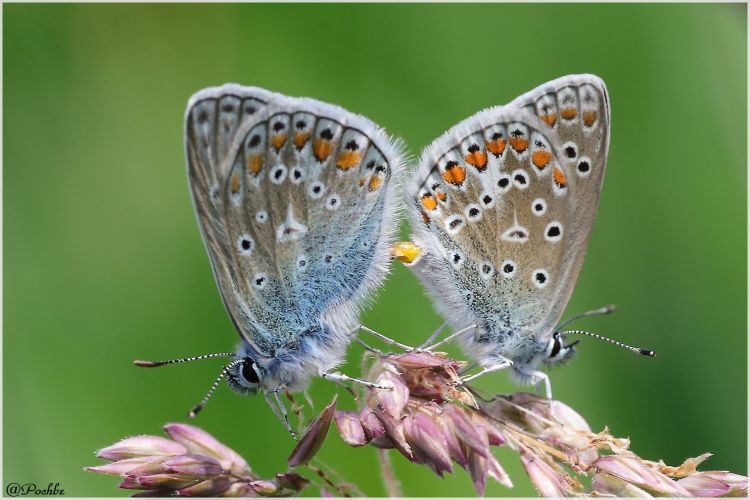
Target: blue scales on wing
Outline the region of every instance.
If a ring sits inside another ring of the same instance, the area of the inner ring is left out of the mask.
[[[258,89],[229,85],[203,91],[192,98],[186,117],[188,170],[195,208],[224,304],[241,335],[258,351],[267,355],[286,349],[292,349],[308,335],[346,335],[358,325],[358,310],[368,293],[383,281],[388,267],[388,248],[393,236],[396,208],[394,177],[401,164],[397,146],[371,121],[338,107],[310,99],[288,97]]]

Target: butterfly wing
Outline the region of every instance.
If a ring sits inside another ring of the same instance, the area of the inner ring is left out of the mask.
[[[225,307],[242,337],[261,353],[269,354],[294,345],[306,333],[324,323],[326,328],[342,336],[356,326],[358,305],[385,277],[389,261],[388,251],[396,223],[396,178],[402,162],[399,148],[375,123],[338,107],[306,98],[293,98],[254,88],[227,85],[202,91],[191,98],[186,114],[186,152],[191,190],[199,223]]]
[[[505,105],[487,109],[454,126],[423,152],[416,175],[408,190],[414,239],[423,249],[423,255],[413,268],[432,294],[440,311],[458,328],[477,322],[484,332],[522,330],[541,340],[550,336],[567,303],[583,261],[602,184],[609,138],[609,107],[605,84],[592,75],[574,75],[551,81]]]

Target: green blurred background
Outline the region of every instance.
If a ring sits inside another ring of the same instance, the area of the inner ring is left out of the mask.
[[[183,420],[219,371],[219,361],[148,371],[133,367],[130,360],[197,354],[232,349],[237,337],[221,305],[189,201],[183,156],[182,117],[187,97],[202,87],[232,81],[333,102],[366,115],[404,139],[413,155],[455,122],[487,106],[504,103],[543,82],[568,73],[589,72],[602,76],[609,86],[613,117],[609,169],[586,262],[568,311],[572,313],[616,302],[617,315],[581,321],[578,325],[659,352],[656,359],[641,358],[599,342],[583,340],[577,361],[552,373],[554,395],[580,411],[597,431],[608,425],[615,435],[632,437],[632,448],[645,457],[675,463],[710,450],[716,455],[705,466],[747,473],[746,108],[746,5],[510,5],[7,5],[3,6],[4,89],[4,231],[3,442],[4,482],[60,482],[68,495],[124,495],[114,478],[83,473],[80,467],[99,463],[93,451],[129,434],[158,433],[163,423]],[[237,449],[263,475],[282,471],[293,442],[262,400],[241,398],[223,386],[196,423]],[[398,264],[365,321],[369,326],[415,345],[441,323],[414,277]],[[350,449],[332,432],[320,457],[369,495],[383,495],[373,449]],[[471,495],[470,479],[463,471],[439,481],[427,470],[397,457],[393,460],[407,496]],[[535,494],[516,456],[506,450],[498,454],[517,486],[511,491],[492,483],[489,496]],[[479,385],[497,391],[517,391],[504,374],[486,376]],[[337,386],[317,381],[312,392],[320,407],[330,399]],[[356,374],[361,350],[353,348],[345,372]],[[354,401],[342,394],[339,407],[354,407]]]

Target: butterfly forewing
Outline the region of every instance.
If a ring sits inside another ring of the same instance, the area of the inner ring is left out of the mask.
[[[243,103],[243,99],[230,101],[221,87],[210,100],[199,101],[187,115],[187,141],[191,186],[198,215],[219,287],[229,314],[247,341],[266,354],[296,344],[304,333],[324,322],[330,322],[329,327],[340,330],[356,327],[356,308],[367,292],[383,280],[387,267],[389,242],[393,234],[396,203],[393,178],[400,165],[400,156],[394,143],[371,121],[334,106],[309,99],[290,98],[276,94],[255,95],[251,89],[244,98],[260,102],[253,115],[222,115],[222,102]],[[203,132],[198,116],[204,111],[214,122],[214,131]]]
[[[582,262],[598,199],[606,158],[609,114],[605,88],[597,77],[579,76],[556,80],[517,99],[508,105],[485,110],[455,126],[434,142],[422,156],[416,178],[410,189],[415,240],[425,248],[422,260],[414,269],[428,286],[442,311],[458,328],[476,321],[487,330],[520,329],[541,338],[550,334],[567,302]],[[585,161],[589,168],[579,168]]]

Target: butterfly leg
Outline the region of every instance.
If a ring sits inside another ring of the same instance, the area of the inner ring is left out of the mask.
[[[436,348],[445,344],[451,341],[465,333],[477,327],[476,323],[469,326],[450,335],[444,339],[428,347],[418,349],[421,350],[428,351],[432,351]]]
[[[461,369],[458,373],[459,376],[471,370],[477,366],[477,364],[476,362],[472,362],[472,363],[468,365]]]
[[[322,374],[322,378],[326,379],[334,383],[351,394],[351,395],[356,401],[357,395],[354,389],[349,385],[348,385],[343,381],[339,379],[330,377],[326,377],[326,374]]]
[[[494,364],[488,366],[484,368],[479,372],[475,374],[461,379],[461,383],[466,383],[479,377],[485,374],[502,370],[507,368],[513,365],[513,362],[507,358],[499,357],[498,361]]]
[[[429,346],[440,334],[445,328],[448,324],[448,322],[444,322],[441,326],[430,335],[421,345],[417,347],[417,350],[425,350],[426,346]]]
[[[314,403],[307,389],[306,388],[303,392],[304,397],[306,401],[310,407],[311,411],[314,411]]]
[[[391,390],[393,387],[379,385],[375,383],[368,381],[348,376],[339,372],[326,372],[321,374],[322,378],[338,383],[350,382],[351,383],[358,383],[370,388],[378,389]]]
[[[352,338],[354,339],[353,340],[360,344],[365,350],[379,355],[384,355],[384,353],[378,349],[371,346],[360,339],[360,338],[356,336]]]
[[[279,396],[279,390],[278,388],[272,391],[265,391],[264,396],[268,404],[276,416],[284,425],[293,438],[296,439],[296,435],[289,422],[286,409]],[[271,392],[273,393],[275,402],[270,397]]]
[[[387,344],[395,346],[408,351],[413,351],[414,349],[413,347],[400,343],[361,324],[358,329],[359,330],[366,332],[374,336]]]
[[[532,371],[527,374],[534,380],[534,384],[538,394],[541,392],[541,386],[543,382],[545,389],[545,394],[548,401],[552,401],[551,383],[548,375],[541,371]]]

